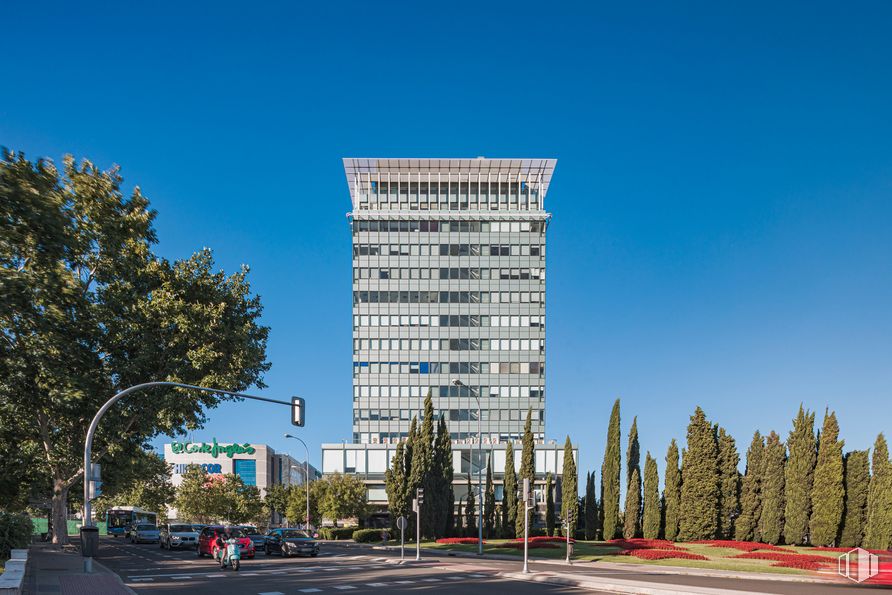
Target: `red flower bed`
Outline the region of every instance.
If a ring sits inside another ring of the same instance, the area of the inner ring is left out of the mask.
[[[816,571],[821,569],[832,563],[832,560],[827,559],[827,561],[823,562],[795,560],[780,562],[776,562],[771,565],[774,567],[794,568],[798,569]]]
[[[680,549],[672,542],[667,540],[653,539],[634,538],[632,539],[617,539],[609,540],[607,543],[621,548],[625,550],[639,550],[654,549],[671,550]]]
[[[642,549],[626,550],[623,554],[646,560],[679,559],[696,560],[708,560],[707,557],[680,549]]]
[[[436,540],[436,543],[441,544],[465,544],[478,545],[478,538],[472,537],[455,537],[453,538],[441,538]],[[484,539],[484,545],[486,542]]]
[[[553,537],[545,536],[535,536],[530,538],[529,539],[530,543],[566,543],[567,539],[563,537],[551,536]],[[523,538],[515,538],[515,541],[523,542]],[[574,539],[570,537],[570,543],[575,543]]]
[[[726,540],[697,540],[690,543],[709,545],[715,547],[732,548],[747,552],[751,552],[757,550],[769,550],[776,551],[791,552],[775,545],[757,542]]]
[[[559,549],[559,546],[548,542],[534,542],[530,541],[528,545],[529,549]],[[524,542],[512,541],[494,545],[495,547],[502,548],[510,548],[519,550],[524,548]]]
[[[789,553],[768,551],[766,552],[750,552],[733,556],[733,558],[744,559],[755,559],[768,560],[778,562],[811,562],[821,564],[831,564],[833,560],[825,556],[818,555]]]

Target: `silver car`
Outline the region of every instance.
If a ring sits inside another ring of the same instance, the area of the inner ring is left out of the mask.
[[[130,532],[130,543],[156,543],[160,542],[160,533],[158,527],[155,525],[142,523],[138,523],[133,526]]]
[[[179,523],[170,523],[163,526],[160,532],[160,547],[163,549],[180,549],[187,548],[192,549],[197,548],[198,542],[198,532],[193,529],[191,524]]]

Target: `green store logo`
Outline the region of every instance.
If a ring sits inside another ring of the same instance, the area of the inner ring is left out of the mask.
[[[213,443],[171,442],[171,449],[174,454],[189,454],[196,453],[209,454],[216,459],[219,454],[225,454],[228,458],[232,458],[235,454],[246,454],[251,455],[255,453],[255,448],[249,444],[251,443],[220,445],[214,437]]]

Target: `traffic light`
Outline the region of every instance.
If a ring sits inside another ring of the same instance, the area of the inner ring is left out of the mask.
[[[424,500],[424,492],[423,488],[417,488],[416,491],[416,498],[419,504],[422,504]]]
[[[305,402],[303,398],[299,397],[292,397],[291,401],[292,407],[292,423],[294,426],[303,427],[305,422]]]

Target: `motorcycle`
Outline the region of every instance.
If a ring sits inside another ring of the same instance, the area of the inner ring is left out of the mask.
[[[234,571],[238,571],[240,567],[241,551],[238,540],[231,538],[225,541],[225,548],[220,550],[220,565],[222,570],[225,570],[227,566],[231,566]]]

